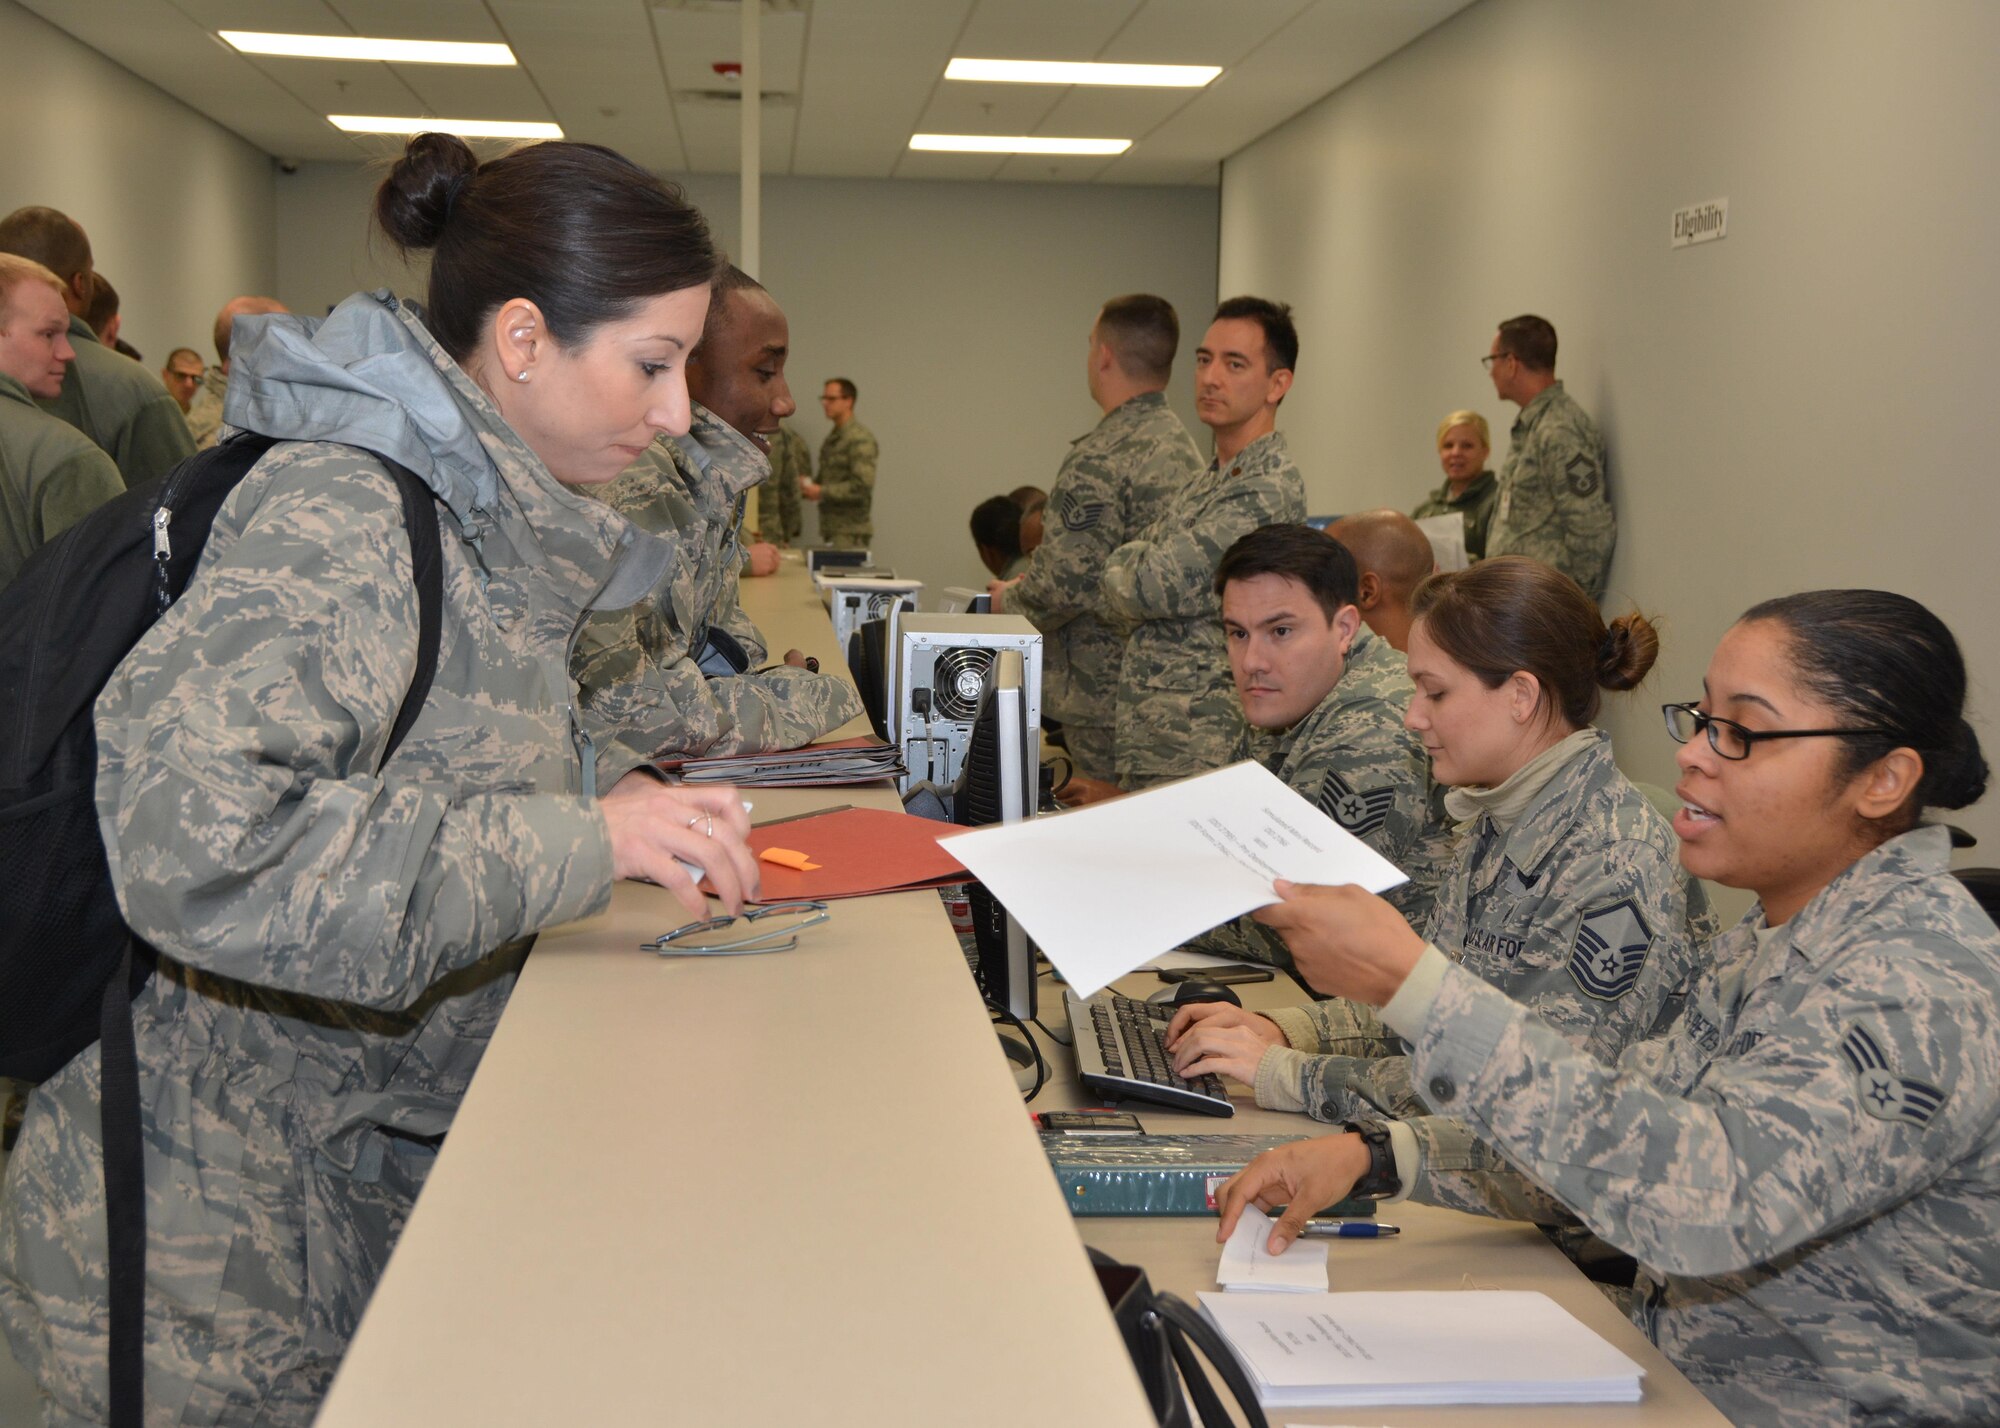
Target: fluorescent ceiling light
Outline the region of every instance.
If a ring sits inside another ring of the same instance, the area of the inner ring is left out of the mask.
[[[1123,153],[1132,143],[1130,139],[1050,138],[1031,136],[1012,136],[916,134],[909,140],[909,148],[917,151],[1057,155],[1115,155]]]
[[[531,121],[497,121],[427,117],[401,117],[329,115],[327,120],[345,132],[413,135],[424,132],[441,132],[471,138],[563,139],[564,132],[557,124]]]
[[[1200,88],[1208,84],[1221,73],[1220,67],[1206,66],[1026,61],[992,59],[952,58],[945,72],[945,79],[957,80],[1038,84]]]
[[[499,66],[517,65],[517,59],[507,44],[498,43],[442,42],[322,35],[288,34],[223,30],[218,32],[223,40],[244,53],[325,59]]]

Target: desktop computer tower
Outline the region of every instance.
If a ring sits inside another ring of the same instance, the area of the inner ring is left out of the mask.
[[[922,581],[874,578],[841,578],[837,576],[827,581],[825,588],[837,648],[845,654],[850,648],[850,641],[859,627],[868,621],[887,619],[892,609],[899,607],[904,614],[916,611]]]
[[[1025,665],[1025,716],[1030,757],[1040,762],[1041,636],[1025,618],[1014,615],[995,615],[903,613],[899,621],[889,669],[888,735],[901,749],[908,772],[899,785],[903,792],[924,781],[947,789],[959,778],[982,688],[1002,649],[1018,651]]]

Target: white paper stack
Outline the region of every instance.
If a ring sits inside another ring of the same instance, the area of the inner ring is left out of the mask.
[[[1216,1282],[1229,1292],[1323,1293],[1328,1289],[1327,1241],[1298,1238],[1280,1255],[1271,1255],[1267,1246],[1274,1222],[1254,1205],[1245,1205],[1235,1230],[1222,1248]]]
[[[1638,1402],[1644,1370],[1543,1294],[1517,1291],[1409,1291],[1286,1295],[1200,1294],[1201,1307],[1231,1346],[1253,1381],[1263,1405],[1280,1408],[1404,1405]]]

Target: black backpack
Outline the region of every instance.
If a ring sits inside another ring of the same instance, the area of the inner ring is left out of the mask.
[[[0,1075],[43,1081],[94,1042],[102,1044],[103,1134],[109,1249],[112,1424],[139,1424],[142,1407],[145,1211],[136,1060],[129,1008],[153,970],[154,954],[125,926],[116,901],[97,819],[94,702],[121,660],[187,587],[220,506],[275,440],[246,432],[109,501],[36,551],[0,595]],[[383,761],[400,745],[426,700],[436,667],[442,615],[442,560],[435,497],[421,478],[376,453],[398,483],[421,611],[417,671],[388,741]]]

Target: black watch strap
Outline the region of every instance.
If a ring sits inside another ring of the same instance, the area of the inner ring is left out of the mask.
[[[1389,1198],[1401,1192],[1403,1186],[1396,1169],[1395,1159],[1388,1126],[1380,1121],[1347,1121],[1342,1128],[1359,1136],[1369,1150],[1369,1168],[1349,1191],[1349,1198],[1375,1200]]]

